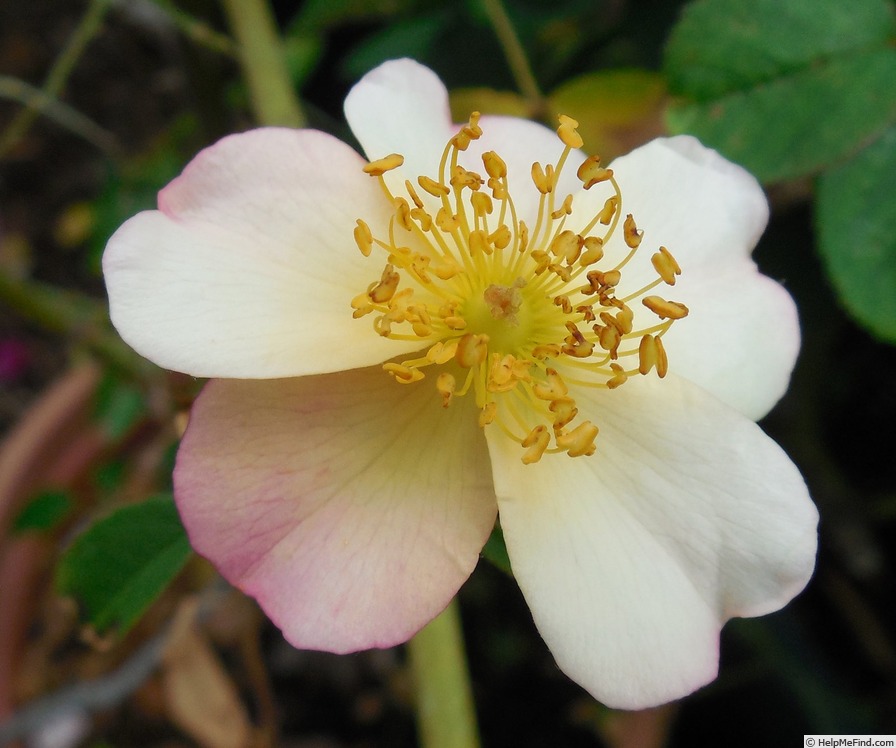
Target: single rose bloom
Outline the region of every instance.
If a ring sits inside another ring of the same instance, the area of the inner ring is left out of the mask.
[[[561,116],[558,131],[518,118],[472,115],[468,124],[452,125],[445,87],[431,71],[407,59],[383,64],[359,81],[346,99],[345,114],[369,161],[335,138],[313,130],[265,128],[227,137],[202,152],[159,194],[158,209],[132,217],[110,239],[103,261],[113,323],[130,346],[163,367],[211,379],[194,405],[174,470],[175,497],[193,546],[260,605],[296,647],[342,652],[403,643],[444,608],[474,568],[499,516],[511,563],[539,630],[564,671],[609,707],[640,708],[675,699],[712,680],[718,671],[719,630],[727,619],[776,611],[805,587],[815,564],[817,515],[800,474],[782,450],[754,424],[784,393],[800,344],[795,306],[784,288],[759,273],[749,256],[768,220],[767,200],[753,177],[688,136],[655,140],[606,166],[581,152],[575,121]]]

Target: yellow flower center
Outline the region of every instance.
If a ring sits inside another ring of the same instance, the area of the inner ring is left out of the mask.
[[[590,420],[577,419],[578,409],[568,387],[617,388],[633,375],[666,374],[668,366],[662,338],[673,322],[688,315],[685,305],[648,293],[660,284],[674,285],[681,268],[663,246],[650,258],[657,278],[620,298],[616,293],[626,266],[639,250],[643,236],[630,213],[622,220],[622,194],[611,170],[603,167],[596,156],[586,158],[576,172],[585,190],[602,183],[613,191],[583,228],[575,232],[565,226],[573,212],[573,195],[558,195],[559,177],[571,152],[582,145],[575,120],[561,115],[558,135],[565,147],[556,164],[533,164],[531,178],[540,197],[533,228],[518,217],[504,161],[493,151],[481,155],[486,177],[459,165],[457,156],[482,134],[476,112],[444,148],[437,178],[421,174],[414,184],[406,179],[403,194],[393,194],[382,175],[403,165],[404,158],[396,153],[365,165],[364,171],[379,180],[394,208],[386,239],[374,237],[369,226],[359,218],[353,235],[363,255],[368,258],[375,248],[388,254],[381,277],[351,301],[355,319],[372,313],[375,333],[391,339],[421,342],[421,355],[382,366],[398,383],[417,383],[431,370],[444,407],[469,393],[475,399],[481,427],[498,427],[523,447],[523,463],[537,462],[545,453],[565,452],[571,456],[593,455],[598,429]],[[611,265],[603,268],[604,250],[620,223],[627,254]],[[633,304],[638,299],[654,316],[636,329]]]

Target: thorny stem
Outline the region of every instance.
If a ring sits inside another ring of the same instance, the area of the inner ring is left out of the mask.
[[[409,644],[410,660],[416,687],[418,732],[421,744],[426,748],[476,748],[480,745],[458,607],[456,598],[442,613],[413,638]]]
[[[260,124],[285,126],[299,128],[305,126],[305,117],[289,77],[282,45],[269,4],[264,0],[221,0],[233,33],[239,45],[239,56],[256,118]]]
[[[92,0],[86,12],[48,74],[41,91],[50,100],[57,98],[69,76],[89,43],[99,31],[106,13],[111,5],[112,0]],[[0,159],[13,148],[40,113],[40,100],[34,99],[15,117],[0,137]]]
[[[529,103],[530,109],[530,115],[534,118],[540,118],[545,114],[547,107],[547,102],[539,87],[518,36],[507,13],[500,0],[483,0],[484,7],[507,60],[508,64],[520,90]]]

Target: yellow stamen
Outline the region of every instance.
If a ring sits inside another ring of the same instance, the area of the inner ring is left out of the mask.
[[[689,314],[686,305],[647,293],[661,284],[674,285],[681,269],[668,249],[662,246],[649,258],[656,276],[637,289],[627,282],[629,264],[647,260],[638,253],[645,237],[631,213],[623,214],[623,196],[612,170],[603,167],[598,156],[586,157],[576,172],[583,188],[598,191],[598,209],[589,217],[577,212],[576,194],[558,193],[561,173],[582,143],[575,120],[561,115],[557,135],[565,148],[556,163],[533,163],[530,175],[509,173],[507,163],[492,149],[482,154],[483,175],[458,156],[484,134],[475,111],[444,147],[437,173],[408,178],[396,195],[383,176],[405,163],[397,153],[367,164],[363,171],[379,180],[393,207],[386,238],[377,237],[363,219],[357,219],[353,238],[364,258],[381,249],[387,259],[379,279],[349,301],[354,319],[371,315],[374,333],[390,339],[417,342],[426,353],[382,365],[397,383],[411,384],[424,379],[426,367],[435,367],[434,386],[444,409],[469,394],[475,402],[480,428],[497,428],[524,448],[520,459],[528,465],[559,451],[574,457],[592,455],[597,448],[598,427],[591,420],[581,420],[576,388],[616,389],[638,374],[665,377],[669,366],[662,338],[671,325]],[[522,219],[513,200],[514,189],[535,190],[535,211]],[[615,260],[604,264],[605,253]]]

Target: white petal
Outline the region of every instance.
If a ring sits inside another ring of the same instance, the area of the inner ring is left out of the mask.
[[[437,179],[440,159],[447,143],[456,131],[451,121],[447,90],[436,74],[413,60],[402,59],[385,62],[366,75],[352,88],[345,101],[344,108],[347,121],[369,159],[375,160],[397,152],[405,157],[404,167],[398,172],[387,174],[387,179],[395,192],[405,178],[411,179],[416,188],[416,177],[422,174]],[[397,181],[397,173],[403,174]]]
[[[160,210],[142,213],[129,220],[110,239],[103,261],[113,323],[129,345],[161,366],[199,376],[267,378],[353,368],[381,361],[416,347],[385,340],[372,331],[369,319],[353,320],[350,301],[380,275],[382,268],[362,257],[352,236],[357,217],[379,230],[390,210],[376,182],[361,172],[362,159],[347,146],[322,132],[267,128],[228,137],[200,153],[159,195]]]
[[[753,262],[745,258],[739,263],[732,262],[720,267],[701,266],[682,276],[674,289],[660,289],[667,297],[686,304],[690,311],[688,317],[675,323],[663,339],[668,356],[670,370],[701,386],[751,419],[759,420],[775,405],[787,389],[800,346],[800,333],[796,307],[791,297],[782,286],[758,272]]]
[[[496,511],[487,451],[472,408],[443,408],[432,384],[400,385],[378,367],[321,376],[259,381],[212,380],[198,399],[177,458],[174,493],[193,546],[214,562],[228,579],[255,598],[292,643],[299,647],[341,652],[402,643],[442,610],[475,567],[480,549],[493,527]]]
[[[531,608],[536,623],[561,668],[606,705],[624,708],[643,708],[683,696],[711,680],[717,672],[719,628],[728,617],[760,615],[781,607],[806,585],[814,566],[817,514],[798,471],[782,451],[750,421],[681,379],[670,377],[663,381],[638,377],[613,392],[576,393],[579,406],[601,428],[595,456],[574,458],[547,455],[529,468],[520,464],[520,447],[495,432],[488,433],[501,520],[514,572]]]
[[[717,263],[749,256],[765,228],[768,218],[768,205],[760,185],[752,175],[689,136],[655,140],[614,161],[611,166],[622,191],[622,214],[632,213],[644,234],[644,242],[651,247],[664,245],[671,251],[683,269],[696,267],[703,262]]]
[[[664,339],[672,371],[693,381],[754,420],[766,414],[786,390],[799,347],[799,326],[794,302],[779,285],[759,273],[749,256],[767,221],[768,207],[760,186],[749,173],[687,136],[653,141],[611,164],[622,192],[622,217],[631,212],[644,235],[640,250],[624,268],[618,296],[632,293],[657,278],[649,258],[660,245],[668,247],[683,270],[674,287],[663,284],[649,292],[686,305],[691,312],[687,318],[675,323]],[[607,185],[601,185],[577,197],[576,223],[586,222],[607,196]],[[619,228],[608,245],[604,266],[611,267],[629,252]],[[657,321],[636,301],[632,304],[637,315],[635,327],[647,327]]]

